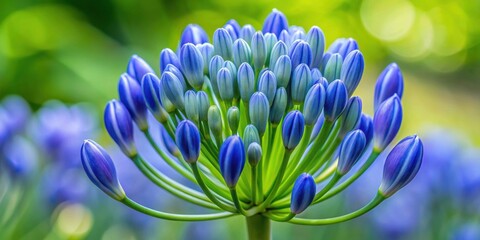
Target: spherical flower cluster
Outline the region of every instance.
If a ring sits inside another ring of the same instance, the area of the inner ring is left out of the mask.
[[[82,162],[91,180],[113,198],[137,210],[153,216],[167,219],[188,221],[217,219],[239,214],[246,216],[247,220],[259,217],[310,225],[329,224],[349,220],[370,210],[411,181],[420,168],[423,146],[418,136],[410,136],[401,141],[387,157],[383,181],[378,193],[369,204],[355,212],[335,218],[323,219],[306,219],[295,217],[310,206],[321,202],[341,192],[365,172],[397,135],[402,119],[403,76],[397,64],[390,64],[379,77],[375,89],[375,113],[373,119],[362,112],[362,100],[354,94],[363,74],[364,59],[355,39],[337,39],[325,52],[325,38],[321,29],[315,26],[306,31],[300,27],[289,25],[285,15],[274,9],[264,22],[262,31],[256,31],[252,25],[241,26],[233,19],[214,32],[211,43],[206,32],[198,25],[188,25],[182,33],[178,50],[165,49],[160,52],[160,75],[139,56],[133,56],[119,82],[119,100],[113,100],[107,104],[104,117],[107,131],[120,148],[148,178],[172,194],[189,202],[221,212],[197,215],[168,213],[147,208],[130,199],[115,178],[115,170],[112,160],[100,146],[88,140],[82,149]],[[134,124],[140,129],[161,158],[180,174],[200,187],[201,191],[180,184],[156,169],[137,151],[132,131]],[[165,130],[161,132],[162,145],[152,138],[146,118],[150,113],[158,122],[149,124],[162,124]],[[361,161],[363,155],[367,161]]]

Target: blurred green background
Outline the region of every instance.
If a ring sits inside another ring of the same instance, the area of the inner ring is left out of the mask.
[[[355,1],[323,1],[301,0],[285,1],[263,0],[230,1],[214,0],[201,1],[189,0],[185,1],[89,0],[0,0],[0,99],[9,94],[20,94],[36,109],[49,99],[57,99],[68,103],[85,102],[93,103],[100,115],[107,100],[117,97],[117,81],[121,73],[125,71],[129,57],[133,54],[140,54],[158,73],[159,53],[165,47],[176,49],[182,29],[189,23],[199,23],[211,36],[216,28],[223,26],[227,20],[234,18],[242,25],[249,23],[257,29],[261,28],[264,19],[274,7],[286,13],[290,25],[297,25],[307,29],[316,24],[324,31],[328,45],[338,37],[352,37],[357,40],[366,60],[366,67],[364,77],[357,92],[363,98],[366,112],[372,114],[373,88],[377,75],[391,62],[397,62],[402,70],[406,83],[404,99],[404,123],[400,136],[422,132],[432,125],[454,128],[474,141],[476,145],[480,144],[480,68],[480,0],[410,1],[406,0],[378,1],[373,0]],[[316,228],[295,227],[296,231]],[[235,219],[229,222],[236,223]]]

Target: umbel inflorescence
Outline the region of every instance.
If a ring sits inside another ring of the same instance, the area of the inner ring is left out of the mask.
[[[397,64],[391,64],[379,75],[375,88],[373,119],[362,112],[362,101],[358,96],[352,96],[362,77],[365,61],[354,39],[338,39],[325,51],[324,33],[316,25],[306,32],[300,27],[288,25],[286,16],[274,9],[264,22],[262,31],[257,31],[250,25],[241,26],[233,19],[223,27],[215,30],[211,44],[205,31],[199,25],[188,25],[183,31],[177,52],[167,48],[160,53],[160,76],[139,56],[133,55],[125,73],[121,75],[118,87],[120,100],[112,100],[106,106],[104,118],[108,133],[123,151],[149,179],[175,196],[202,207],[213,209],[214,213],[197,215],[168,213],[150,209],[131,200],[123,190],[117,178],[113,161],[102,147],[93,141],[86,139],[81,151],[83,165],[88,176],[102,190],[113,198],[141,212],[164,219],[188,221],[217,219],[237,215],[243,215],[258,222],[271,220],[312,225],[331,224],[355,218],[370,210],[411,181],[418,171],[421,164],[423,149],[420,139],[416,135],[403,138],[386,157],[382,183],[372,201],[357,211],[342,216],[324,219],[307,219],[296,217],[310,206],[321,203],[344,190],[365,172],[396,136],[402,122],[402,109],[403,77]],[[133,135],[134,123],[150,141],[160,157],[182,176],[200,187],[192,188],[181,184],[155,168],[137,152]],[[149,124],[161,124],[164,130],[160,136],[162,144],[156,142],[149,131]],[[147,121],[147,114],[153,115],[158,122]]]

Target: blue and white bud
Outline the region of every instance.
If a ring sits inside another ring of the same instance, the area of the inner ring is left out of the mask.
[[[267,123],[269,119],[270,105],[267,97],[264,93],[260,92],[255,92],[252,96],[249,102],[249,115],[251,123],[256,127],[261,137],[264,133],[266,129]]]
[[[210,106],[210,102],[207,93],[203,91],[198,91],[196,95],[197,100],[198,112],[200,121],[207,121],[208,119],[208,111]]]
[[[274,100],[270,110],[270,121],[274,126],[278,125],[281,121],[285,113],[287,107],[288,101],[288,97],[286,89],[282,87],[281,87],[276,90],[276,91]]]
[[[251,97],[255,91],[255,76],[254,71],[250,65],[246,63],[244,63],[239,66],[237,75],[237,79],[240,96],[243,102],[248,103]]]
[[[215,55],[211,60],[209,66],[209,74],[212,87],[216,95],[219,95],[218,88],[217,76],[219,71],[224,65],[225,61],[224,60],[221,56]]]
[[[161,82],[160,81],[160,86],[159,90],[160,98],[162,105],[167,112],[170,113],[174,112],[176,109],[175,105],[170,101],[165,92],[162,86]]]
[[[339,53],[340,50],[347,40],[346,38],[338,38],[330,45],[327,51],[327,52],[332,54],[335,53]]]
[[[265,64],[270,62],[270,58],[271,52],[273,48],[273,46],[278,42],[277,37],[275,34],[271,33],[267,33],[265,34],[264,35],[265,42],[267,53],[265,63]]]
[[[104,123],[108,133],[120,148],[125,155],[129,157],[133,157],[137,154],[137,150],[135,146],[134,138],[133,133],[133,126],[132,119],[128,111],[122,103],[116,100],[111,100],[106,106],[104,113]]]
[[[293,150],[300,142],[303,136],[305,124],[304,118],[301,112],[297,110],[290,112],[285,116],[282,127],[282,138],[284,146],[287,150]]]
[[[306,36],[304,31],[303,28],[300,32],[299,30],[293,32],[291,35],[291,41],[301,40],[305,40],[306,42]]]
[[[170,72],[174,74],[180,81],[183,87],[184,92],[188,87],[182,72],[178,68],[171,64],[168,64],[165,68],[165,70],[161,73],[166,72]]]
[[[310,67],[313,68],[320,68],[325,48],[325,37],[323,31],[319,28],[315,26],[314,25],[309,31],[306,37],[306,39],[310,46],[312,50],[312,55],[313,59],[311,64]]]
[[[273,9],[272,11],[267,17],[263,25],[262,32],[265,33],[272,33],[278,36],[280,35],[281,31],[286,30],[288,31],[289,25],[288,27],[288,22],[286,16],[281,12],[276,9]]]
[[[240,38],[241,38],[248,42],[251,42],[252,38],[256,31],[254,27],[252,25],[248,24],[243,26],[240,32]]]
[[[307,64],[300,64],[295,69],[292,76],[291,83],[291,97],[294,104],[300,104],[304,102],[306,94],[310,87],[312,83],[312,79],[311,72]]]
[[[197,100],[197,94],[192,90],[188,90],[185,94],[184,98],[185,100],[185,113],[188,119],[192,120],[196,124],[199,120],[199,103]]]
[[[283,41],[286,45],[286,46],[290,47],[292,42],[290,34],[287,30],[283,30],[280,34],[278,38],[279,38],[279,41]]]
[[[396,94],[400,99],[402,98],[404,86],[403,77],[400,69],[396,63],[391,63],[393,64],[388,65],[380,75],[377,80],[375,87],[374,100],[374,108],[375,110],[379,107],[382,102]]]
[[[164,123],[168,120],[168,113],[164,108],[161,102],[160,93],[160,81],[157,76],[149,73],[144,76],[142,83],[142,89],[145,103],[147,107],[153,115],[159,122]]]
[[[326,93],[326,98],[324,110],[325,118],[330,121],[333,122],[338,119],[343,112],[347,104],[348,100],[348,93],[346,88],[344,84],[341,80],[336,80],[331,82],[328,87]]]
[[[232,101],[234,97],[234,80],[231,73],[229,69],[225,67],[223,67],[218,71],[217,78],[217,82],[220,98],[225,101]]]
[[[111,158],[107,152],[99,145],[92,140],[86,140],[83,144],[81,148],[81,159],[83,167],[87,175],[92,182],[105,193],[114,199],[120,201],[127,197],[118,180],[115,167],[113,162]]]
[[[317,121],[318,118],[322,112],[324,107],[326,96],[326,92],[324,88],[321,84],[314,84],[307,93],[304,104],[303,111],[305,119],[305,124],[309,126],[313,126]]]
[[[256,32],[252,37],[251,41],[253,60],[253,66],[256,71],[258,71],[262,69],[266,62],[267,56],[267,48],[265,39],[262,33],[260,32]]]
[[[316,185],[314,180],[312,176],[307,173],[303,173],[296,180],[292,190],[290,208],[291,212],[295,214],[299,214],[308,208],[313,201],[316,193]]]
[[[379,189],[380,194],[386,197],[389,197],[408,184],[415,176],[418,172],[421,166],[423,155],[423,144],[419,137],[415,135],[404,138],[392,149],[385,161],[382,183]]]
[[[130,77],[134,79],[140,84],[142,79],[145,74],[150,73],[155,74],[155,73],[152,68],[148,65],[148,63],[140,57],[137,55],[133,55],[130,59],[130,60],[127,67],[127,73]]]
[[[233,58],[234,62],[237,67],[241,64],[245,62],[251,64],[252,60],[252,52],[249,45],[245,40],[241,39],[237,39],[234,43],[233,48]]]
[[[207,34],[199,25],[193,24],[188,24],[182,33],[180,43],[180,47],[188,43],[195,44],[193,45],[202,44],[210,41]]]
[[[312,80],[315,82],[320,81],[321,78],[323,78],[323,76],[321,72],[318,68],[311,68]],[[328,82],[327,83],[328,85]]]
[[[290,80],[290,77],[292,73],[292,67],[290,58],[286,55],[281,55],[278,59],[273,69],[274,73],[277,78],[278,87],[287,87]]]
[[[238,108],[239,107],[233,106],[229,108],[227,112],[227,120],[230,128],[233,134],[237,134],[237,132],[240,120],[240,112]]]
[[[198,160],[200,153],[201,141],[200,137],[200,133],[198,129],[194,123],[188,120],[182,120],[178,125],[176,129],[175,137],[176,139],[176,143],[185,161],[189,163],[194,163]]]
[[[232,59],[233,52],[232,50],[233,42],[232,38],[228,32],[228,31],[222,28],[218,28],[214,33],[213,42],[215,55],[220,55],[223,59],[228,60]]]
[[[344,40],[340,46],[340,47],[337,52],[338,53],[342,56],[343,59],[345,59],[348,54],[353,51],[359,49],[358,44],[355,39],[349,38],[345,40]]]
[[[238,37],[240,37],[241,27],[237,21],[233,19],[230,19],[226,24],[226,25],[230,25],[232,29]]]
[[[354,165],[358,162],[362,155],[366,147],[366,142],[367,144],[366,138],[364,134],[361,130],[355,130],[348,133],[343,140],[339,148],[339,157],[337,169],[337,173],[343,176],[351,170]]]
[[[235,64],[231,61],[227,61],[229,60],[225,61],[223,67],[227,68],[230,72],[231,75],[233,79],[234,94],[234,98],[239,98],[239,93],[237,79],[237,68]]]
[[[362,115],[360,121],[358,125],[358,129],[362,131],[365,134],[367,142],[367,145],[369,145],[373,139],[374,132],[373,125],[373,121],[372,117],[362,113]]]
[[[262,158],[262,148],[258,143],[254,142],[247,146],[247,157],[249,164],[253,167],[257,165],[260,161]]]
[[[220,170],[228,187],[233,188],[235,187],[239,179],[244,167],[246,159],[244,145],[241,138],[237,135],[232,135],[225,140],[220,149],[219,156],[219,160]]]
[[[145,104],[143,95],[140,83],[133,79],[127,74],[122,74],[119,80],[118,89],[120,101],[123,103],[128,110],[131,116],[137,125],[142,131],[148,129],[147,116],[147,109]]]
[[[339,135],[341,138],[347,134],[349,132],[357,128],[357,127],[361,120],[362,112],[362,99],[356,96],[351,98],[350,98],[343,114],[342,115],[342,119],[343,119],[340,130],[340,135]]]
[[[332,54],[327,63],[325,67],[324,73],[324,77],[326,78],[328,82],[331,82],[337,79],[341,79],[341,72],[342,68],[343,60],[341,55],[337,53],[333,54]]]
[[[216,105],[211,105],[208,111],[208,124],[209,128],[213,135],[216,139],[222,139],[223,128],[222,119],[221,115],[220,110]]]
[[[204,43],[196,46],[197,48],[200,52],[202,56],[203,62],[203,72],[205,75],[208,74],[209,68],[209,64],[211,60],[214,55],[214,48],[212,44],[208,43]]]
[[[289,56],[292,62],[292,69],[295,69],[298,65],[303,64],[307,64],[305,65],[310,66],[312,63],[312,51],[309,45],[306,41],[300,40],[296,40],[298,41],[293,42],[291,47],[290,49]]]
[[[275,67],[275,65],[280,57],[284,55],[288,55],[288,49],[286,44],[282,41],[278,41],[272,48],[270,55],[269,66],[271,68]]]
[[[168,64],[172,64],[174,66],[179,69],[181,69],[181,65],[180,60],[179,60],[177,55],[171,49],[167,48],[166,48],[162,50],[160,54],[160,70],[162,73],[164,72],[166,67]]]
[[[378,151],[384,150],[390,143],[394,139],[400,128],[402,120],[403,115],[401,102],[399,97],[395,93],[395,95],[389,98],[382,103],[375,112],[373,121],[374,131],[374,148]]]
[[[239,36],[239,32],[236,31],[235,27],[228,23],[223,26],[223,29],[227,30],[227,31],[231,37],[233,42],[234,41],[237,40]]]
[[[258,86],[258,91],[262,92],[267,96],[269,103],[269,105],[272,105],[275,95],[277,87],[277,81],[275,75],[272,71],[268,70],[263,72],[259,79]]]
[[[355,90],[359,84],[363,74],[364,68],[364,58],[361,52],[357,50],[353,50],[355,51],[350,52],[345,59],[342,64],[340,77],[344,82],[348,90],[349,96],[352,96]]]
[[[184,108],[184,96],[183,87],[180,82],[178,78],[172,73],[168,72],[164,72],[161,77],[160,81],[162,90],[165,94],[165,95],[171,103],[173,103],[176,108],[183,110]],[[189,46],[188,42],[187,44],[183,46]]]
[[[175,142],[169,134],[163,125],[159,125],[160,136],[160,140],[165,148],[171,155],[176,156],[179,154],[181,154]]]
[[[203,85],[204,80],[203,76],[204,70],[204,63],[202,55],[198,49],[192,43],[188,43],[183,45],[180,52],[180,60],[182,65],[182,69],[187,81],[190,85],[196,89],[201,89]]]

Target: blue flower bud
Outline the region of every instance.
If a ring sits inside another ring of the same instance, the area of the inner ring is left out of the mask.
[[[232,101],[234,97],[234,81],[229,69],[225,67],[223,67],[218,71],[217,78],[217,83],[219,91],[220,98],[225,101]]]
[[[281,12],[276,9],[273,9],[271,13],[269,14],[265,20],[262,31],[264,33],[272,33],[278,36],[279,36],[282,30],[288,30],[288,24],[286,16]]]
[[[238,71],[237,78],[238,86],[240,94],[241,99],[246,103],[248,103],[250,99],[250,98],[255,91],[255,77],[254,72],[252,68],[249,64],[245,63],[244,63],[239,66]]]
[[[260,137],[257,129],[254,125],[250,124],[246,126],[244,130],[243,139],[245,146],[249,146],[253,143],[257,143],[260,144]]]
[[[325,48],[325,39],[324,34],[321,29],[315,26],[309,30],[306,39],[310,46],[312,50],[313,62],[312,60],[311,68],[320,68],[323,55]]]
[[[312,80],[316,82],[316,81],[320,81],[323,77],[322,73],[321,72],[318,68],[312,68],[311,71],[312,76]],[[328,82],[327,83],[328,85]]]
[[[310,137],[312,140],[316,138],[318,135],[320,131],[323,126],[325,119],[323,112],[318,118],[315,124]]]
[[[196,95],[197,99],[198,111],[199,115],[199,119],[202,121],[207,121],[208,119],[208,111],[210,106],[210,102],[207,94],[203,91],[198,91]]]
[[[150,73],[154,73],[153,69],[140,57],[136,55],[133,55],[130,60],[127,67],[127,73],[130,77],[134,79],[140,84],[142,79],[145,74]]]
[[[266,61],[267,55],[267,48],[265,40],[263,34],[260,32],[256,32],[252,37],[251,42],[253,58],[253,63],[254,69],[258,71],[259,70],[263,67]]]
[[[195,124],[196,123],[199,121],[199,108],[197,98],[197,94],[192,90],[188,90],[185,94],[184,98],[185,100],[185,113],[188,119],[192,120]]]
[[[227,68],[229,70],[233,80],[234,98],[238,98],[239,97],[239,93],[237,79],[237,68],[233,62],[227,60],[226,62],[225,60],[223,67]]]
[[[275,65],[280,57],[284,55],[288,55],[287,45],[282,41],[278,41],[272,48],[270,56],[269,66],[270,68],[275,67]]]
[[[295,69],[298,65],[303,64],[307,64],[305,65],[310,66],[312,63],[312,51],[308,43],[302,40],[298,40],[291,44],[292,45],[290,49],[289,55],[292,62],[292,69]]]
[[[326,66],[328,62],[332,55],[333,54],[329,52],[325,52],[322,58],[320,69],[321,72],[324,73],[325,73]]]
[[[396,63],[391,63],[393,64],[388,65],[378,78],[375,87],[374,99],[374,103],[375,111],[379,107],[381,103],[395,94],[400,98],[402,97],[404,85],[403,81],[403,77],[400,69]]]
[[[299,104],[303,103],[307,92],[312,82],[311,72],[307,64],[300,64],[295,69],[292,76],[291,85],[291,97],[293,101],[294,104]]]
[[[346,38],[338,38],[330,45],[327,51],[327,52],[332,54],[335,53],[339,53],[339,51],[340,49],[347,40]]]
[[[283,30],[280,34],[279,37],[279,41],[283,41],[286,45],[286,46],[290,47],[292,42],[291,39],[290,34],[287,30]]]
[[[180,60],[182,65],[182,69],[187,81],[190,85],[196,89],[201,89],[204,81],[203,74],[204,68],[204,64],[202,55],[198,49],[192,43],[188,43],[183,45],[180,52]]]
[[[306,40],[306,36],[304,30],[303,32],[303,28],[301,31],[297,30],[292,33],[291,36],[291,41],[302,40]]]
[[[222,130],[223,132],[222,125],[222,119],[221,114],[219,108],[215,105],[213,105],[209,107],[208,114],[208,125],[210,130],[215,138],[220,139],[222,138]]]
[[[218,85],[217,78],[218,72],[223,66],[225,62],[223,58],[221,56],[215,55],[211,60],[209,66],[209,74],[212,87],[216,95],[219,95],[218,89]]]
[[[276,90],[276,91],[274,100],[270,110],[270,121],[274,126],[278,125],[281,121],[285,113],[288,102],[288,97],[286,89],[282,87],[281,87]]]
[[[359,50],[354,50],[348,54],[343,63],[341,69],[340,77],[344,82],[348,90],[349,96],[351,96],[359,84],[363,74],[364,66],[364,59],[362,54]]]
[[[233,106],[229,108],[227,112],[227,118],[229,126],[233,134],[236,134],[237,132],[240,120],[240,112],[238,108],[239,107]]]
[[[344,84],[341,80],[336,80],[329,84],[326,93],[326,99],[324,109],[325,116],[327,120],[334,121],[341,115],[345,108],[347,104],[348,99],[348,95],[347,90]]]
[[[171,49],[167,48],[166,48],[162,50],[160,54],[160,70],[162,73],[164,72],[166,67],[168,64],[172,64],[174,66],[178,69],[181,69],[181,65],[180,61],[177,56]]]
[[[171,113],[175,111],[176,109],[175,105],[170,101],[165,92],[161,82],[160,81],[160,86],[159,90],[160,98],[162,104],[165,110],[169,113]]]
[[[200,153],[200,135],[199,131],[194,123],[188,120],[183,120],[178,124],[175,135],[177,145],[185,161],[189,163],[194,163],[198,160]]]
[[[243,63],[245,62],[250,64],[252,61],[252,52],[249,45],[245,40],[241,39],[237,39],[234,43],[233,48],[233,57],[235,65],[238,66]]]
[[[340,54],[336,53],[332,54],[327,63],[325,67],[324,73],[324,77],[326,78],[328,82],[331,82],[337,79],[340,79],[341,75],[341,71],[343,62],[343,60]]]
[[[305,123],[304,118],[301,112],[297,110],[288,113],[284,119],[282,127],[282,136],[284,147],[289,150],[293,150],[299,143],[303,136]]]
[[[388,145],[394,138],[398,132],[400,128],[402,120],[402,106],[399,98],[396,94],[389,98],[382,103],[375,112],[374,117],[373,123],[374,129],[374,148],[377,150],[381,150],[385,149]]]
[[[91,140],[86,140],[83,144],[81,148],[81,159],[83,167],[87,175],[92,182],[105,193],[114,199],[120,201],[126,197],[125,193],[118,180],[115,167],[111,158],[105,150],[98,144]]]
[[[149,73],[144,76],[142,83],[142,89],[145,102],[147,107],[154,116],[159,122],[164,123],[168,120],[168,114],[162,105],[160,95],[160,80],[153,74]]]
[[[312,176],[307,173],[303,173],[296,180],[292,190],[291,199],[291,204],[290,208],[292,213],[299,214],[303,212],[312,202],[315,196],[316,192],[316,185],[314,180]]]
[[[274,73],[277,78],[278,86],[281,87],[287,87],[289,82],[292,71],[291,67],[291,62],[290,58],[286,55],[281,55],[283,56],[279,57],[273,69]]]
[[[230,26],[237,36],[240,37],[241,27],[237,21],[233,19],[230,19],[226,24],[226,25],[230,25]]]
[[[355,130],[348,133],[343,140],[339,148],[339,157],[337,171],[338,174],[343,175],[350,171],[352,167],[356,164],[361,157],[365,149],[366,145],[366,138],[364,134],[361,130]]]
[[[272,71],[267,70],[263,72],[259,79],[258,86],[258,91],[262,92],[267,96],[269,103],[269,105],[272,105],[277,87],[277,81],[275,75]]]
[[[178,147],[175,142],[171,137],[163,125],[159,125],[160,133],[160,139],[163,144],[163,145],[169,153],[175,156],[179,153],[180,153]]]
[[[306,96],[303,109],[305,120],[306,125],[313,126],[311,125],[315,124],[318,118],[322,112],[324,107],[325,102],[326,94],[324,87],[320,84],[315,84],[315,85],[311,87]]]
[[[256,31],[255,30],[253,26],[249,24],[243,26],[240,32],[240,38],[241,38],[248,42],[251,42],[253,36]]]
[[[369,116],[365,114],[362,113],[362,115],[360,121],[358,125],[358,129],[362,131],[365,134],[367,142],[367,145],[369,145],[373,138],[374,131],[373,128],[373,119]]]
[[[223,27],[230,35],[232,39],[232,41],[234,41],[238,39],[239,35],[239,31],[236,30],[234,26],[228,23],[223,26]]]
[[[277,37],[275,34],[269,33],[268,33],[264,34],[264,35],[266,50],[266,55],[265,64],[270,62],[270,58],[271,52],[273,48],[273,46],[278,42]]]
[[[359,49],[358,44],[354,39],[350,38],[344,40],[340,46],[337,53],[339,53],[342,57],[344,60],[348,54],[353,51]]]
[[[148,129],[148,124],[146,118],[147,114],[147,110],[145,104],[143,95],[140,83],[133,79],[127,74],[122,74],[119,80],[118,89],[120,101],[123,103],[128,110],[131,116],[141,130],[145,130]]]
[[[183,88],[180,82],[177,77],[173,74],[169,72],[164,72],[161,77],[160,81],[162,89],[169,101],[174,104],[176,108],[183,110],[184,108],[184,97]],[[183,46],[189,46],[188,42],[187,44]]]
[[[262,158],[262,149],[260,145],[258,143],[254,142],[247,146],[247,158],[249,163],[252,167],[257,165]]]
[[[204,43],[209,42],[209,39],[207,33],[198,25],[194,24],[190,24],[186,26],[181,36],[180,45],[181,48],[184,44],[190,43],[195,45]]]
[[[218,28],[214,33],[213,42],[215,55],[219,55],[225,59],[227,60],[232,59],[232,48],[233,42],[232,38],[228,32],[228,31],[222,28]]]
[[[383,196],[387,197],[391,196],[410,182],[415,176],[419,170],[422,162],[423,154],[423,145],[419,137],[415,135],[404,138],[392,149],[385,161],[383,176],[382,182],[379,191]]]
[[[203,62],[203,72],[204,74],[208,74],[209,68],[209,64],[211,60],[214,55],[214,48],[212,44],[208,43],[203,43],[205,44],[198,45],[196,46],[197,48],[200,52],[202,56]]]
[[[219,156],[219,160],[220,170],[224,178],[226,183],[229,188],[234,188],[236,185],[243,170],[245,163],[245,150],[244,145],[241,138],[237,135],[232,135],[225,140],[220,149]]]
[[[257,92],[252,95],[250,100],[249,103],[249,115],[251,122],[257,129],[260,135],[263,136],[264,133],[266,129],[267,122],[269,119],[269,113],[270,109],[268,99],[264,93],[260,92]]]
[[[351,98],[350,99],[345,109],[345,111],[342,116],[343,119],[340,131],[340,137],[344,136],[349,132],[357,128],[357,127],[360,122],[362,114],[362,102],[360,98],[356,96]]]
[[[180,69],[171,64],[168,64],[165,68],[165,70],[161,73],[166,72],[170,72],[174,74],[180,81],[182,85],[184,91],[188,88],[184,77],[183,74]]]

